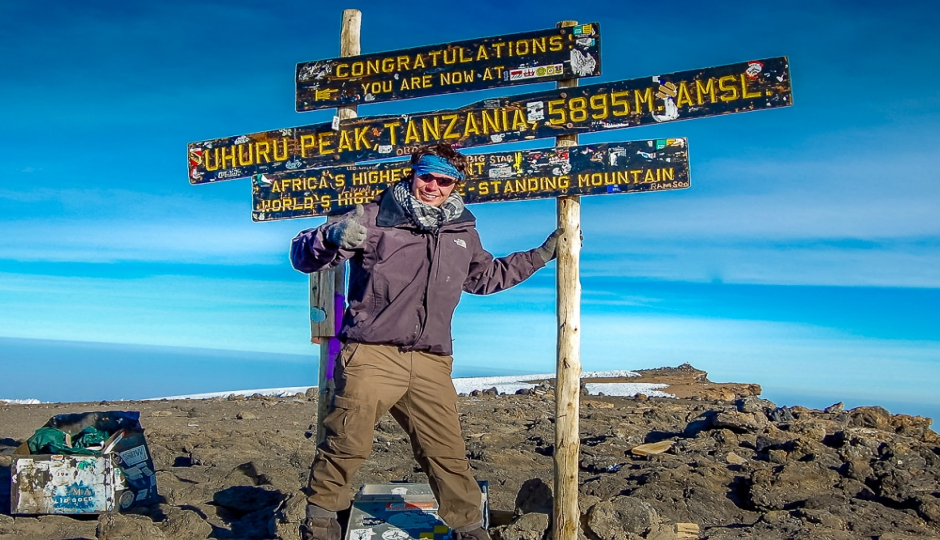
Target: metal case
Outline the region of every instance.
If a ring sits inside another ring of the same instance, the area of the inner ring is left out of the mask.
[[[366,484],[361,487],[353,502],[345,540],[450,540],[452,531],[438,516],[438,504],[428,484],[414,483],[394,483],[390,484]],[[481,506],[484,518],[484,527],[488,526],[488,483],[481,481]]]

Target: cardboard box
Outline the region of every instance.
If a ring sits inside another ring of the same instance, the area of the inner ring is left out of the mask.
[[[54,416],[44,427],[54,428],[65,433],[67,441],[90,425],[111,435],[96,454],[30,454],[28,445],[24,444],[16,451],[11,468],[11,514],[89,514],[123,510],[136,506],[157,504],[158,496],[153,461],[139,422],[139,413],[131,411],[107,411]]]
[[[370,540],[377,537],[386,540],[450,540],[452,531],[438,516],[438,504],[428,484],[410,483],[393,483],[391,484],[367,484],[362,486],[353,501],[347,528],[346,540]],[[480,483],[482,494],[481,503],[484,519],[484,527],[488,526],[488,484],[484,481]]]
[[[123,489],[119,468],[115,467],[111,456],[73,455],[32,455],[15,457],[11,469],[11,514],[70,514],[111,512],[119,499],[117,493]]]

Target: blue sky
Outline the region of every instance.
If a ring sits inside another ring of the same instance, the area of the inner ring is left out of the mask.
[[[812,405],[882,403],[894,412],[940,413],[931,383],[940,379],[940,223],[937,157],[940,96],[938,8],[930,3],[798,2],[736,6],[673,1],[667,8],[608,2],[477,2],[469,4],[362,2],[362,52],[376,52],[547,28],[564,19],[601,23],[603,76],[585,82],[625,79],[783,55],[790,57],[794,107],[582,136],[582,143],[688,136],[693,187],[683,191],[583,198],[583,363],[585,370],[646,368],[690,362],[718,380],[760,383],[771,400]],[[282,375],[263,382],[285,386],[316,383],[315,348],[308,344],[306,277],[292,270],[286,256],[291,237],[321,218],[252,224],[248,180],[193,186],[187,183],[185,151],[188,142],[327,121],[331,112],[294,113],[294,64],[337,56],[342,5],[262,1],[63,2],[41,1],[0,3],[0,338],[7,376],[0,379],[0,398],[96,399],[178,394],[177,365],[192,367],[185,391],[214,391],[261,382],[259,370]],[[554,370],[554,267],[515,289],[495,296],[463,299],[455,323],[457,370],[464,373],[545,372]],[[484,244],[497,255],[536,246],[555,225],[552,200],[475,205]],[[98,345],[101,356],[153,375],[154,385],[121,392],[112,381],[122,372],[81,379],[82,394],[34,373],[60,373],[88,363],[88,347],[104,343],[138,348]],[[458,106],[487,97],[551,88],[530,86],[362,106],[359,115],[417,112]],[[61,348],[49,340],[86,343]],[[193,355],[171,363],[172,351]],[[213,375],[227,365],[225,381]]]

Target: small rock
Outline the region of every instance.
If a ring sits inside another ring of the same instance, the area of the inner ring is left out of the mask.
[[[592,507],[596,504],[602,500],[598,497],[593,495],[581,493],[578,498],[579,510],[582,516],[587,514]]]
[[[872,428],[884,431],[893,431],[891,428],[891,416],[889,412],[881,407],[859,407],[849,411],[849,419],[848,426],[853,427]]]
[[[258,418],[257,415],[247,411],[242,411],[238,413],[237,412],[236,418],[242,420],[254,420]]]
[[[735,411],[728,411],[726,412],[720,412],[712,418],[711,423],[712,427],[717,428],[726,428],[741,433],[760,431],[767,423],[763,415],[759,415],[754,413],[743,413]]]
[[[775,409],[776,405],[771,401],[753,396],[747,396],[737,400],[736,399],[735,404],[739,412],[746,413],[759,413],[764,414],[768,411]]]
[[[935,525],[940,524],[940,498],[929,495],[925,494],[918,497],[917,511],[920,516],[927,521]]]
[[[99,515],[96,533],[97,540],[138,540],[142,539],[153,540],[165,540],[166,536],[149,518],[136,515],[126,515],[112,512]]]
[[[174,412],[169,410],[160,410],[156,411],[153,411],[149,414],[153,417],[170,417],[174,415]]]
[[[689,540],[698,539],[701,531],[699,525],[692,523],[676,523],[675,528],[676,536],[681,540]]]
[[[852,459],[847,461],[845,467],[845,476],[861,482],[865,482],[867,478],[873,474],[873,470],[868,461],[864,459]]]
[[[545,513],[528,513],[520,516],[513,520],[509,525],[499,528],[499,537],[503,540],[541,540],[544,538],[549,526],[549,516]]]
[[[213,530],[212,526],[200,517],[199,514],[191,510],[180,509],[172,507],[162,527],[162,529],[167,538],[175,540],[205,540],[212,534]]]
[[[772,411],[767,415],[770,420],[777,423],[786,423],[794,421],[796,418],[790,408],[784,407],[778,407]]]
[[[645,535],[661,522],[655,509],[649,504],[638,498],[627,496],[619,496],[612,499],[600,502],[594,505],[588,515],[587,524],[591,531],[603,540],[618,540],[623,538],[624,533],[640,535]]]
[[[306,496],[302,493],[298,493],[293,494],[287,502],[281,506],[272,518],[273,528],[279,540],[300,540],[299,530],[299,526],[305,517],[307,503]]]
[[[733,452],[729,452],[726,457],[726,461],[730,464],[735,465],[742,465],[748,461],[747,459],[738,455]]]
[[[818,509],[810,509],[804,508],[796,511],[796,516],[801,518],[808,522],[831,529],[838,530],[845,530],[845,522],[841,519],[826,510]]]
[[[823,442],[827,435],[826,427],[820,423],[811,421],[809,422],[798,422],[790,426],[789,433],[798,434],[803,438],[816,442]]]
[[[784,432],[777,430],[768,430],[755,438],[754,449],[758,452],[763,452],[775,449],[780,449],[788,444],[788,441],[781,437],[785,436]]]
[[[4,514],[0,514],[0,535],[5,534],[12,534],[15,522],[13,517]]]
[[[610,409],[614,408],[613,403],[606,402],[594,400],[585,400],[581,402],[585,407],[603,409]]]
[[[318,399],[319,392],[318,387],[311,387],[306,390],[304,394],[307,400],[313,401]]]
[[[838,402],[824,409],[825,413],[833,414],[842,412],[844,409],[844,405],[842,402]]]

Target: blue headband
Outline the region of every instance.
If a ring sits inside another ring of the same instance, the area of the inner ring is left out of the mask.
[[[446,159],[436,155],[430,154],[426,154],[419,159],[418,163],[412,167],[416,176],[420,176],[430,173],[434,173],[452,177],[459,181],[464,180],[464,175],[451,163]]]

